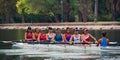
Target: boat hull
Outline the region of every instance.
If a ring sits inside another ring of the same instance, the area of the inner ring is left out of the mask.
[[[13,48],[14,48],[18,47],[16,48],[28,49],[26,48],[31,49],[35,48],[38,49],[46,49],[59,50],[92,50],[101,51],[105,51],[118,50],[119,51],[120,50],[120,46],[114,46],[100,47],[96,47],[96,45],[94,44],[90,45],[92,46],[87,46],[78,44],[74,45],[62,44],[35,44],[21,43],[15,43],[17,44],[13,44]]]
[[[11,49],[12,45],[12,43],[10,42],[0,42],[0,49]]]

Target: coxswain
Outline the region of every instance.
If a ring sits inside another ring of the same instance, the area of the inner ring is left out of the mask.
[[[109,40],[106,36],[107,33],[105,32],[102,33],[102,38],[99,39],[97,45],[98,47],[100,44],[101,47],[105,47],[109,45]]]

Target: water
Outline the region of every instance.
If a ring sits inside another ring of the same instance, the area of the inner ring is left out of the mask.
[[[81,50],[64,50],[66,49],[61,50],[51,49],[39,48],[31,47],[33,48],[19,49],[14,48],[10,49],[0,49],[0,60],[120,60],[120,51],[97,51]],[[4,30],[5,29],[1,30],[0,31],[0,40],[17,40],[24,39],[24,34],[25,30],[6,30],[8,29]],[[120,42],[119,39],[120,39],[119,35],[120,37],[120,31],[118,30],[103,30],[108,32],[108,35],[107,35],[111,42],[112,41],[116,41]],[[102,34],[99,34],[103,32],[100,30],[89,30],[90,33],[98,39],[102,36],[100,35]],[[82,33],[81,29],[79,32]],[[62,32],[64,32],[63,30]],[[3,47],[5,47],[4,45]],[[72,34],[72,31],[71,32]]]
[[[19,49],[0,49],[0,56],[1,60],[119,60],[120,58],[120,51],[96,51],[82,50],[75,50],[77,51],[73,50],[63,50],[65,49],[61,50],[47,49],[41,48],[43,49],[39,48],[36,48],[32,47],[34,48]]]

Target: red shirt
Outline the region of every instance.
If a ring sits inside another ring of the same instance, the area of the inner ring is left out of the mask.
[[[34,36],[36,40],[37,40],[40,33],[34,33]]]
[[[65,36],[66,40],[69,41],[70,41],[71,35],[72,34],[67,34],[66,32]]]
[[[28,32],[26,33],[26,37],[29,41],[30,38],[32,40],[33,39],[33,35],[32,32]]]
[[[88,42],[90,42],[90,36],[88,35],[89,36],[84,36],[85,40]]]
[[[39,39],[42,40],[46,40],[46,34],[41,34]]]
[[[67,34],[66,32],[65,37],[71,36],[71,34]]]

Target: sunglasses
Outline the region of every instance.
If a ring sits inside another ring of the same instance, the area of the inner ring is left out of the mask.
[[[85,30],[83,31],[87,31],[89,30]]]

